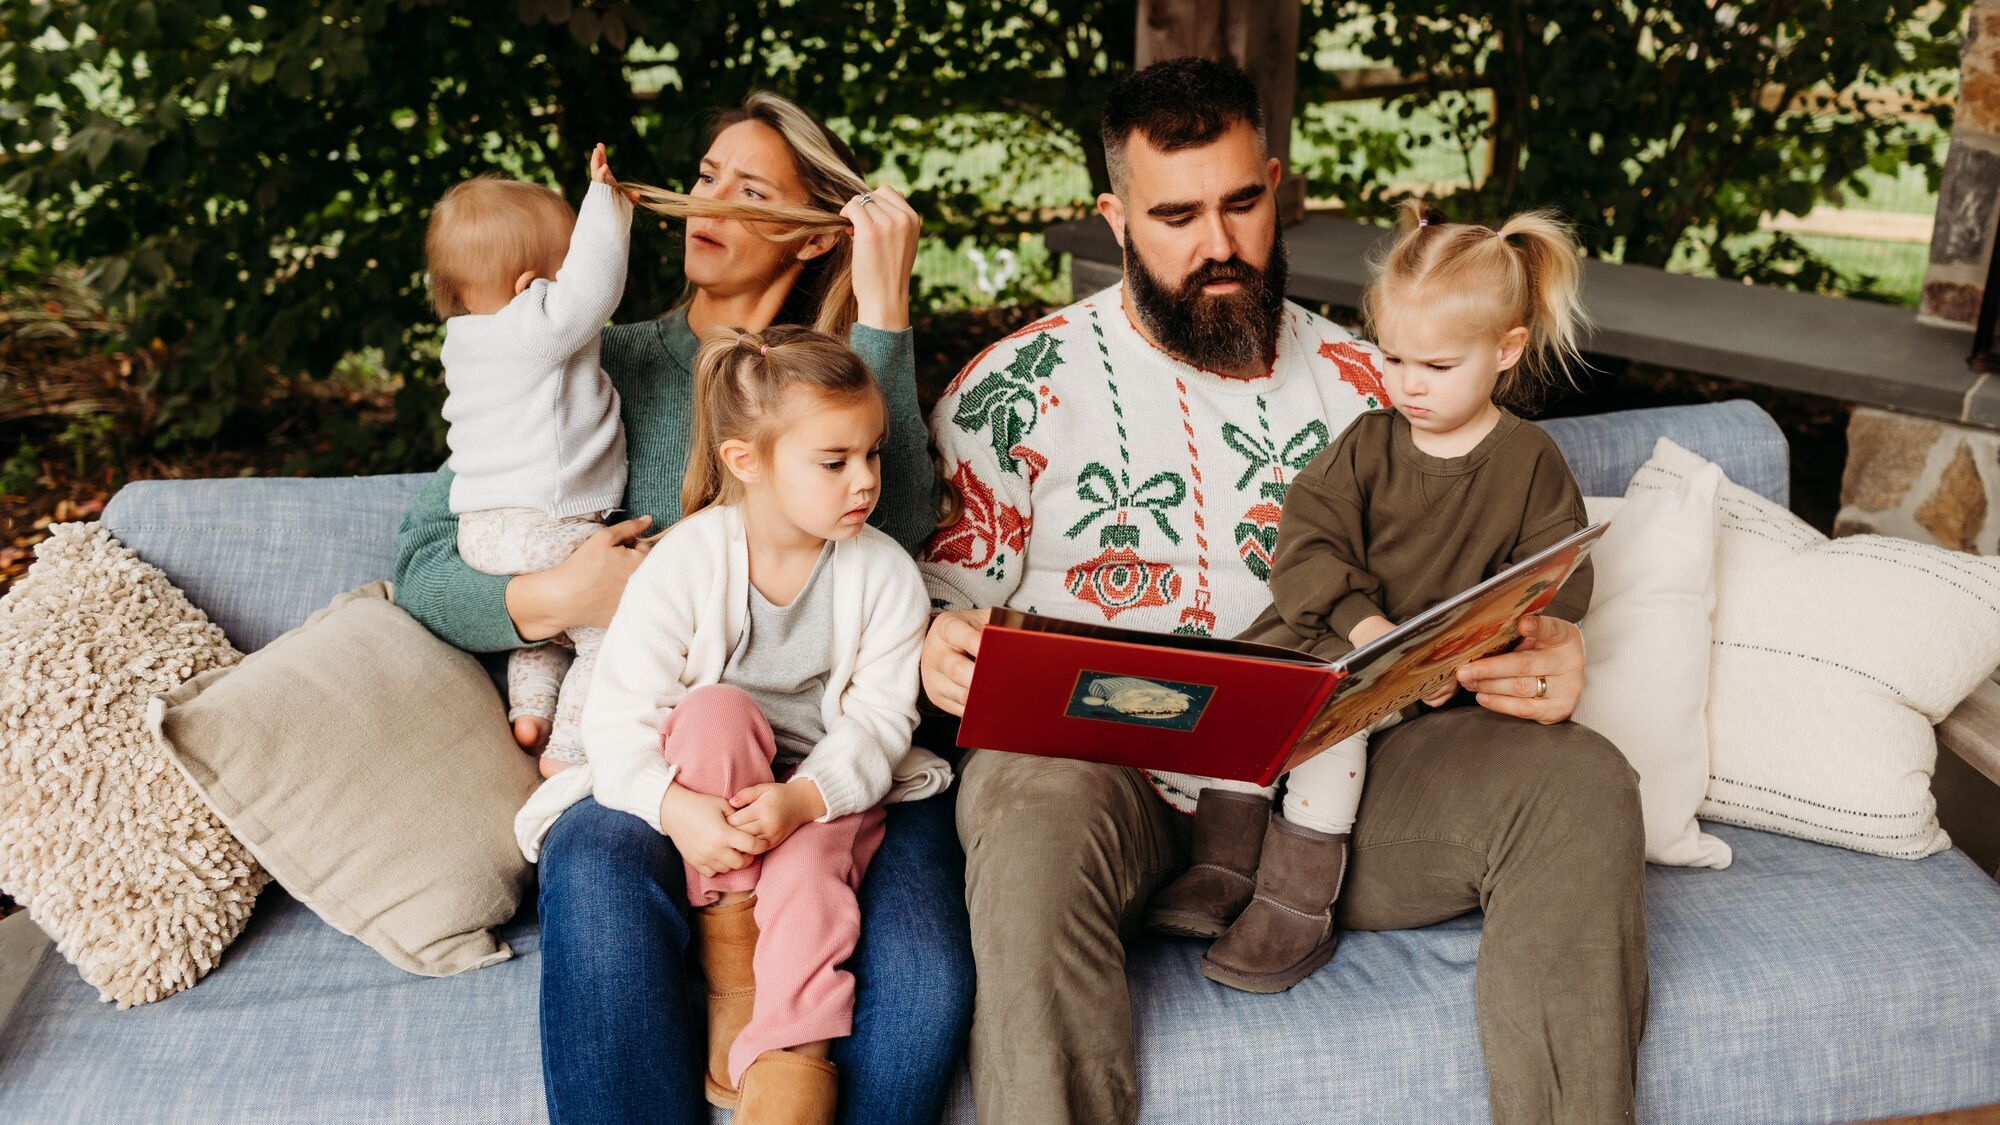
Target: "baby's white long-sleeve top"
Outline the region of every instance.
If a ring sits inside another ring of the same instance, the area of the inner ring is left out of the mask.
[[[676,773],[662,755],[660,727],[692,689],[719,682],[746,623],[749,592],[748,548],[739,509],[719,504],[679,521],[658,541],[629,581],[604,640],[582,721],[587,763],[564,770],[538,788],[516,817],[517,842],[532,862],[543,837],[562,811],[588,795],[605,807],[631,813],[662,833],[659,804]],[[952,777],[948,764],[913,744],[922,642],[928,623],[928,599],[920,573],[902,546],[876,528],[864,527],[859,537],[836,543],[821,580],[830,582],[834,611],[830,660],[821,710],[826,732],[793,774],[813,780],[824,797],[826,821],[883,803],[926,798],[944,790]]]
[[[441,356],[448,394],[443,407],[453,480],[449,504],[454,513],[509,507],[533,508],[557,518],[601,512],[622,505],[627,467],[618,393],[599,365],[599,335],[620,299],[625,278],[632,208],[629,201],[606,184],[592,183],[580,209],[562,266],[554,280],[538,279],[500,311],[486,315],[465,315],[449,318]]]

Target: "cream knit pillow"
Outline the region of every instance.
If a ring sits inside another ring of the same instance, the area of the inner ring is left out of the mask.
[[[198,674],[242,659],[217,627],[158,571],[93,522],[54,525],[27,576],[0,599],[0,888],[21,902],[101,998],[125,1008],[188,988],[214,967],[222,950],[240,933],[268,876],[195,792],[143,727],[148,701]]]
[[[1726,482],[1718,494],[1717,589],[1708,709],[1710,780],[1700,817],[1890,857],[1919,858],[1948,848],[1929,788],[1937,750],[1934,727],[2000,664],[2000,561],[1895,538],[1858,536],[1830,541],[1790,512],[1742,487]],[[1667,472],[1693,475],[1709,463],[1692,453],[1663,445],[1653,460]]]
[[[1589,609],[1581,623],[1586,643],[1586,680],[1574,718],[1612,741],[1639,773],[1648,862],[1655,864],[1720,868],[1730,865],[1729,845],[1700,831],[1694,817],[1708,784],[1709,751],[1705,715],[1709,684],[1716,500],[1723,472],[1712,464],[1694,473],[1664,471],[1657,456],[1635,475],[1623,501],[1587,500],[1591,520],[1612,519],[1592,554],[1595,579]]]

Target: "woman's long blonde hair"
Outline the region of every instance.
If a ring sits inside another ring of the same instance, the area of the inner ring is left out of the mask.
[[[738,107],[719,115],[708,135],[709,143],[724,130],[743,121],[759,121],[778,133],[793,156],[794,168],[809,197],[808,206],[762,205],[699,198],[640,183],[621,183],[620,187],[636,193],[638,205],[674,218],[706,217],[763,225],[749,228],[761,237],[787,244],[802,242],[819,235],[834,234],[832,248],[808,261],[780,316],[781,321],[806,324],[837,340],[845,340],[857,317],[852,281],[853,245],[847,220],[838,213],[854,196],[868,190],[857,160],[848,146],[803,108],[778,94],[757,90]],[[691,285],[676,307],[693,299]]]
[[[1580,300],[1581,266],[1571,228],[1555,211],[1535,210],[1516,214],[1497,227],[1450,222],[1435,207],[1410,199],[1398,208],[1400,235],[1374,266],[1374,277],[1364,297],[1362,309],[1370,337],[1376,336],[1383,313],[1392,305],[1402,314],[1453,316],[1472,332],[1500,337],[1515,327],[1525,327],[1529,336],[1520,362],[1502,374],[1494,392],[1497,400],[1517,399],[1527,383],[1540,390],[1560,376],[1574,383],[1573,368],[1582,365],[1578,344],[1590,323]]]
[[[787,423],[801,411],[801,404],[786,405],[786,393],[797,387],[811,392],[813,402],[845,403],[873,399],[882,409],[886,437],[888,414],[880,386],[863,361],[841,341],[816,330],[795,325],[774,325],[760,333],[722,327],[707,332],[694,361],[692,438],[681,496],[682,518],[715,504],[736,502],[742,495],[742,485],[720,460],[720,446],[731,439],[747,441],[764,458]]]

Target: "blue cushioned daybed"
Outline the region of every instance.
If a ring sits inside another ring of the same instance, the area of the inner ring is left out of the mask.
[[[1652,1123],[1854,1122],[2000,1102],[2000,887],[1957,850],[1916,862],[1877,858],[1757,832],[1707,825],[1735,851],[1730,870],[1648,869],[1652,1005],[1640,1062],[1639,1118]],[[0,1120],[31,1122],[542,1122],[537,1026],[538,936],[531,906],[501,932],[515,958],[447,980],[409,976],[324,924],[273,885],[218,969],[191,991],[122,1013],[107,1005],[50,949],[0,1034]],[[1196,943],[1144,942],[1130,958],[1146,1122],[1479,1122],[1487,1119],[1485,1080],[1471,1003],[1480,921],[1476,914],[1418,931],[1348,934],[1332,967],[1279,997],[1222,990],[1198,975]],[[115,535],[170,576],[246,650],[264,644],[342,591],[391,572],[393,531],[419,476],[332,480],[138,482],[118,493],[103,517]],[[1781,502],[1786,498],[1787,450],[1774,424],[1753,405],[1730,403],[1547,422],[1589,495],[1617,495],[1662,433],[1722,464],[1733,478]],[[963,1076],[948,1119],[971,1121]]]

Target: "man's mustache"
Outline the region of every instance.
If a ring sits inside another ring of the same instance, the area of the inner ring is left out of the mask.
[[[1190,292],[1208,284],[1231,281],[1249,284],[1256,282],[1261,276],[1261,272],[1238,258],[1233,257],[1227,261],[1221,262],[1210,260],[1205,262],[1186,277],[1183,283],[1183,292]]]

